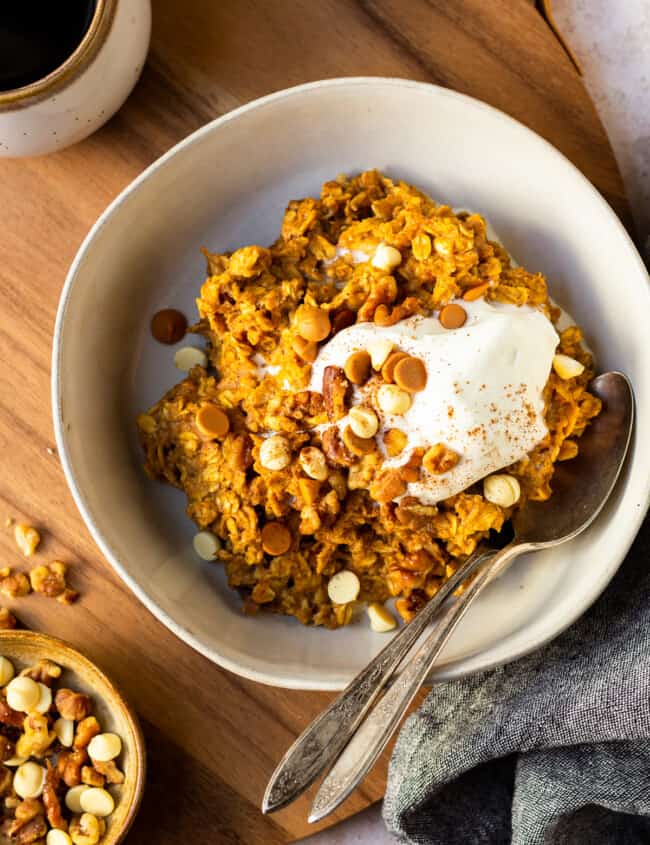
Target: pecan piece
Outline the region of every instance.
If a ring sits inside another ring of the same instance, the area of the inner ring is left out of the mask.
[[[337,427],[333,426],[324,431],[322,435],[322,442],[323,450],[330,461],[336,464],[344,466],[351,466],[354,462],[354,458],[345,446],[341,438]]]
[[[346,377],[342,368],[334,365],[330,365],[325,368],[323,374],[323,393],[325,408],[328,418],[331,422],[335,422],[344,417],[346,413],[346,401],[350,387],[350,383]]]
[[[47,761],[47,769],[44,781],[43,790],[43,803],[45,808],[47,819],[51,828],[67,830],[67,823],[64,818],[62,813],[61,806],[57,793],[60,782],[60,776],[56,769],[54,769],[49,761]]]
[[[55,706],[60,715],[64,718],[76,721],[80,721],[88,716],[91,710],[91,701],[89,696],[66,688],[60,688],[55,695]]]

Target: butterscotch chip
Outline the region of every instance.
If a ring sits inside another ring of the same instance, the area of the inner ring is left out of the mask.
[[[274,556],[280,555],[286,553],[290,548],[292,539],[290,531],[286,526],[279,522],[269,522],[262,528],[261,537],[263,550],[268,554]]]
[[[400,454],[406,446],[408,439],[407,434],[399,429],[393,428],[385,431],[383,438],[384,445],[389,456],[394,457]]]
[[[292,341],[292,348],[298,357],[307,362],[312,363],[316,360],[318,353],[318,347],[316,343],[312,341],[309,341],[300,336],[295,336]]]
[[[228,417],[222,409],[215,405],[210,403],[201,406],[196,415],[195,420],[196,425],[200,433],[204,436],[211,439],[221,439],[228,433],[230,426],[230,422]]]
[[[349,381],[356,385],[360,385],[367,381],[370,374],[371,366],[371,361],[369,353],[364,350],[359,350],[351,354],[346,361],[344,367],[345,374]]]
[[[459,305],[455,303],[450,303],[442,308],[439,317],[440,322],[445,329],[456,329],[461,327],[465,324],[467,317],[467,312]]]
[[[296,329],[299,335],[309,341],[319,342],[325,339],[330,333],[331,325],[328,313],[322,309],[316,306],[302,304],[296,311]]]
[[[354,432],[350,426],[346,426],[342,434],[343,443],[352,454],[360,456],[374,452],[377,447],[374,437],[368,438],[361,438]]]
[[[376,476],[371,485],[369,491],[372,498],[381,503],[387,503],[404,494],[407,488],[406,482],[402,479],[399,470],[395,469],[387,469],[382,471]]]
[[[397,364],[404,358],[408,357],[407,353],[398,351],[390,354],[381,369],[381,374],[385,382],[390,383],[394,383],[394,374]]]
[[[413,393],[421,391],[425,388],[427,381],[427,375],[426,368],[422,360],[411,356],[408,356],[398,361],[394,369],[394,379],[396,384],[403,389]]]
[[[472,287],[466,290],[463,295],[463,299],[466,301],[475,301],[484,296],[490,287],[490,283],[486,282]]]
[[[420,478],[420,468],[423,461],[424,449],[420,448],[413,449],[413,451],[407,462],[398,468],[402,479],[408,483],[415,482]]]
[[[439,443],[431,447],[425,454],[422,462],[425,470],[433,474],[442,474],[447,472],[457,465],[460,459],[460,455],[456,452],[443,444]]]
[[[184,314],[175,309],[163,309],[154,314],[150,326],[151,334],[158,342],[171,345],[176,343],[183,339],[187,330],[187,320]]]

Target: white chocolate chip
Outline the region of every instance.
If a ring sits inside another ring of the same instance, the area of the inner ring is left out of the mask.
[[[202,350],[196,347],[185,346],[177,350],[174,356],[174,364],[180,370],[188,372],[195,366],[207,367],[208,359],[206,353]]]
[[[389,272],[396,268],[402,262],[402,256],[399,250],[394,247],[384,243],[380,243],[377,247],[371,262],[373,267]]]
[[[72,841],[67,833],[60,829],[50,829],[47,834],[45,841],[46,845],[72,845]]]
[[[397,386],[392,384],[385,384],[380,386],[377,392],[377,401],[380,408],[384,413],[396,415],[402,415],[410,409],[412,402],[412,398],[410,394]]]
[[[211,531],[205,530],[197,533],[193,539],[193,548],[197,555],[204,560],[211,561],[216,559],[217,554],[221,547],[221,541]]]
[[[559,377],[566,380],[576,377],[582,374],[585,369],[584,365],[572,357],[562,354],[556,354],[553,358],[553,368]]]
[[[260,464],[266,469],[274,471],[282,470],[288,466],[291,460],[291,450],[287,439],[281,435],[274,435],[264,440],[260,447],[259,454]]]
[[[483,486],[484,497],[491,503],[504,507],[511,507],[519,500],[521,491],[519,481],[513,476],[506,474],[494,474],[484,479]]]
[[[368,606],[367,611],[370,621],[370,625],[372,630],[379,633],[385,633],[394,629],[397,625],[396,619],[384,605],[375,602]]]
[[[93,737],[88,746],[87,750],[90,757],[93,761],[107,762],[118,757],[122,749],[122,745],[120,737],[113,733],[104,733]]]
[[[75,721],[61,717],[54,722],[53,729],[60,743],[65,747],[71,747],[73,743],[75,730],[74,722]]]
[[[51,689],[44,684],[37,682],[39,690],[39,698],[37,703],[34,707],[35,711],[41,714],[44,714],[48,712],[52,704],[52,694]]]
[[[84,784],[80,784],[73,787],[68,790],[65,796],[65,804],[70,811],[75,814],[80,814],[83,812],[80,800],[82,794],[90,788],[90,787]]]
[[[326,458],[323,452],[316,447],[304,447],[299,454],[299,462],[303,470],[307,476],[315,480],[324,481],[328,476],[328,470]]]
[[[38,684],[30,678],[25,676],[20,676],[13,679],[7,686],[7,704],[14,710],[21,712],[27,712],[33,709],[37,704],[40,698],[40,690]]]
[[[393,342],[386,338],[378,337],[369,341],[367,346],[367,350],[370,355],[372,367],[376,370],[380,370],[394,347]]]
[[[11,661],[3,655],[0,659],[0,687],[3,687],[11,681],[15,674],[15,669]]]
[[[23,799],[39,797],[42,793],[45,775],[45,769],[34,762],[26,762],[18,767],[15,773],[13,781],[13,786],[16,793]]]
[[[363,439],[368,439],[374,437],[378,431],[379,423],[375,412],[370,408],[363,406],[355,406],[349,410],[349,424],[354,434]]]
[[[89,813],[99,818],[105,817],[111,814],[115,808],[114,799],[108,791],[102,788],[93,787],[81,792],[80,799],[81,808],[85,813]]]
[[[353,601],[358,597],[360,589],[360,582],[358,576],[353,572],[349,570],[342,570],[334,575],[328,582],[327,589],[329,597],[334,604],[346,604]]]
[[[29,759],[25,757],[14,756],[6,760],[2,761],[4,765],[11,767],[16,767],[20,766],[24,763]]]

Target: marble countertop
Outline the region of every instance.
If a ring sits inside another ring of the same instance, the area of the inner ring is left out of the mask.
[[[625,184],[637,230],[637,242],[644,252],[646,261],[650,261],[650,107],[650,4],[645,0],[627,0],[623,3],[614,3],[610,0],[555,0],[553,7],[556,22],[579,59],[588,89],[598,109],[613,146]],[[312,845],[392,845],[394,840],[383,827],[379,806],[374,806],[345,822],[303,841]]]

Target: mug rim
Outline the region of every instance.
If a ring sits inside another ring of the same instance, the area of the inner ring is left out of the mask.
[[[65,61],[44,77],[26,85],[5,91],[0,91],[0,112],[25,107],[41,100],[70,83],[82,73],[94,59],[105,41],[112,24],[118,0],[96,0],[96,6],[90,24],[81,41]]]

